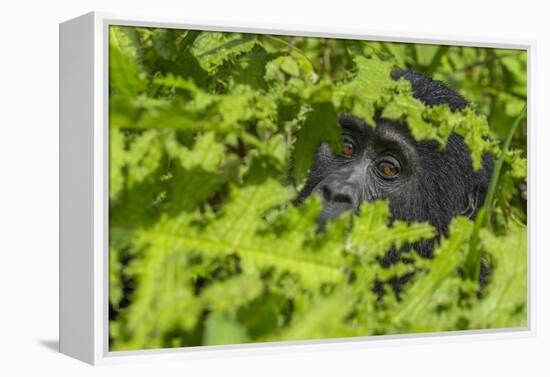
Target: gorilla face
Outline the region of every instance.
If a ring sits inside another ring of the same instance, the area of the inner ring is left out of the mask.
[[[321,144],[317,154],[318,166],[323,164],[323,170],[333,172],[325,176],[320,182],[316,184],[312,191],[321,195],[323,202],[323,210],[318,220],[321,227],[328,220],[336,218],[345,211],[356,212],[363,201],[373,201],[381,198],[388,199],[392,202],[397,202],[404,196],[411,198],[418,185],[417,179],[421,173],[421,166],[415,142],[404,127],[394,123],[381,121],[375,129],[367,125],[359,119],[345,115],[340,117],[340,125],[342,133],[342,147],[339,153],[333,153],[327,144]]]
[[[383,199],[389,200],[392,218],[408,221],[426,221],[432,224],[439,233],[446,233],[448,225],[454,216],[461,215],[473,217],[482,205],[492,173],[493,163],[491,154],[484,155],[481,171],[474,171],[468,149],[462,137],[455,135],[450,136],[444,149],[436,141],[416,141],[412,136],[407,125],[381,118],[375,118],[376,125],[368,125],[362,120],[350,115],[341,115],[339,119],[342,141],[340,150],[333,152],[327,143],[322,143],[318,148],[312,169],[304,187],[297,199],[297,203],[302,203],[309,195],[316,194],[322,198],[323,209],[318,219],[319,229],[323,230],[327,222],[346,212],[357,212],[362,202]],[[415,96],[429,105],[448,103],[452,110],[466,106],[464,99],[443,85],[420,74],[400,71],[404,77],[411,81]],[[429,256],[435,243],[431,240],[412,245],[421,255]]]

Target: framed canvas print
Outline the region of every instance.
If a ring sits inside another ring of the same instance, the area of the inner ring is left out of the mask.
[[[530,43],[428,39],[421,36],[369,34],[359,31],[270,28],[260,29],[239,25],[198,25],[183,21],[157,20],[91,13],[60,25],[60,218],[60,351],[92,364],[163,356],[182,357],[196,351],[213,354],[335,344],[416,341],[427,335],[507,336],[530,331],[527,162]]]

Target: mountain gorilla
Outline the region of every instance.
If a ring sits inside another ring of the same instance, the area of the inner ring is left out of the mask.
[[[435,227],[439,235],[446,234],[448,226],[453,217],[459,215],[473,217],[483,204],[493,168],[493,157],[488,153],[483,157],[482,168],[474,172],[469,151],[462,137],[455,134],[451,135],[444,149],[434,140],[415,141],[406,124],[375,117],[376,127],[352,115],[341,115],[339,119],[343,141],[340,153],[334,153],[326,142],[319,146],[311,172],[302,191],[298,194],[297,203],[301,203],[313,193],[320,195],[323,202],[323,208],[318,220],[319,228],[323,230],[327,222],[345,212],[356,212],[363,201],[373,201],[377,199],[389,199],[392,218],[408,221],[427,221]],[[416,72],[400,70],[394,70],[391,75],[394,81],[402,77],[412,82],[413,96],[429,106],[447,103],[452,111],[463,109],[469,104],[464,98],[443,84]],[[414,249],[422,256],[431,258],[436,238],[404,246],[400,250],[390,249],[380,263],[386,267],[398,261],[402,253]],[[390,282],[394,288],[400,282]]]

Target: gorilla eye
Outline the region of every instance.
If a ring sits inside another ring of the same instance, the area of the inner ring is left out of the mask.
[[[354,152],[354,147],[352,143],[348,142],[344,142],[342,148],[342,152],[345,156],[349,157],[353,155],[355,151]]]
[[[392,159],[393,160],[384,160],[378,163],[377,168],[377,169],[381,174],[384,178],[394,178],[399,174],[400,170],[399,164],[396,160]]]

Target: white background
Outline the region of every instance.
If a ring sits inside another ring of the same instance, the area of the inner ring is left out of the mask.
[[[500,1],[492,3],[479,0],[432,1],[346,0],[317,1],[281,0],[262,1],[226,0],[157,0],[5,1],[0,4],[0,131],[0,254],[0,375],[65,375],[76,376],[99,375],[127,376],[174,375],[200,376],[229,375],[305,375],[309,376],[346,374],[447,376],[508,375],[550,376],[549,246],[548,199],[549,124],[550,12],[543,8],[544,1]],[[532,79],[534,85],[533,110],[530,114],[534,132],[531,147],[530,185],[537,188],[532,200],[536,208],[530,227],[535,258],[536,288],[535,295],[536,333],[534,337],[518,339],[471,341],[467,339],[444,343],[425,339],[422,344],[338,349],[309,352],[275,353],[262,356],[228,357],[214,359],[94,368],[56,353],[58,335],[58,23],[92,10],[113,11],[147,16],[152,15],[210,20],[281,24],[360,28],[365,31],[434,33],[442,38],[446,36],[474,37],[519,38],[536,40],[535,68]]]

